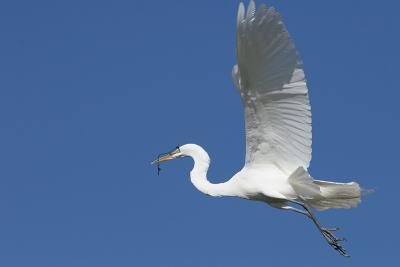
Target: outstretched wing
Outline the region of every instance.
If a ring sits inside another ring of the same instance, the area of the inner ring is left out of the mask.
[[[311,125],[311,114],[307,87],[302,63],[280,16],[273,7],[268,9],[262,4],[256,12],[255,3],[251,1],[246,13],[243,3],[240,3],[237,21],[237,52],[238,64],[233,67],[233,76],[234,82],[240,93],[245,112],[246,132],[246,165],[255,164],[274,164],[289,174],[299,167],[308,168],[311,157],[311,144],[312,140]]]

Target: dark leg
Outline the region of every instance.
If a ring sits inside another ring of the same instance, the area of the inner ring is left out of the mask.
[[[322,226],[312,212],[310,207],[307,204],[295,201],[289,201],[301,206],[306,210],[304,211],[291,207],[286,207],[285,209],[294,211],[305,215],[311,219],[317,227],[330,246],[337,250],[340,254],[344,256],[349,257],[349,255],[347,254],[345,249],[337,242],[345,240],[344,238],[338,238],[331,232],[338,230],[338,228],[329,229]]]
[[[287,205],[288,206],[283,206],[279,208],[283,209],[293,211],[297,213],[303,214],[304,215],[310,218],[311,220],[311,218],[310,214],[306,211],[295,208],[291,206]]]

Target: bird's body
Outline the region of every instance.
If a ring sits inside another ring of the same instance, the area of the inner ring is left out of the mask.
[[[190,173],[192,183],[200,191],[211,196],[232,196],[264,202],[274,207],[297,212],[306,215],[313,221],[329,244],[343,255],[348,256],[340,243],[341,239],[334,236],[331,229],[321,227],[310,208],[321,210],[332,208],[346,208],[355,207],[361,200],[361,189],[357,183],[337,183],[313,179],[307,171],[311,158],[311,112],[303,65],[279,14],[272,7],[268,9],[263,5],[256,11],[254,0],[250,2],[247,12],[241,2],[237,19],[237,50],[238,64],[234,66],[232,73],[234,83],[240,94],[245,113],[246,135],[246,159],[244,168],[224,183],[213,184],[208,181],[207,174],[211,158],[201,146],[193,144],[184,145],[154,161],[158,163],[178,157],[189,156],[194,159],[194,167]],[[304,209],[297,209],[295,205],[299,205]]]
[[[295,192],[288,182],[288,176],[284,172],[273,165],[269,165],[265,166],[253,166],[245,167],[235,176],[239,186],[242,190],[243,198],[261,200],[269,204],[276,203],[280,200],[296,200],[297,196]]]
[[[288,201],[293,201],[298,202],[305,201],[312,207],[322,210],[329,208],[347,208],[358,205],[360,198],[360,189],[357,183],[336,183],[312,179],[306,171],[300,167],[292,173],[289,174],[272,164],[267,164],[245,165],[242,170],[237,173],[231,178],[224,183],[214,184],[208,181],[207,173],[210,163],[210,158],[208,154],[201,146],[194,144],[188,144],[178,148],[183,155],[192,157],[194,161],[194,167],[190,173],[191,181],[196,188],[205,194],[216,197],[219,196],[233,196],[251,200],[255,200],[262,201],[274,207],[279,208],[288,207]],[[330,192],[328,188],[331,190],[330,198],[326,191]],[[339,194],[331,194],[336,190]]]

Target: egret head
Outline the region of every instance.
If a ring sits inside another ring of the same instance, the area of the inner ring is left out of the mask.
[[[166,161],[181,157],[183,157],[187,156],[204,160],[209,161],[209,159],[208,155],[205,150],[198,145],[194,144],[188,144],[181,146],[177,146],[175,149],[170,152],[160,154],[157,158],[157,159],[152,162],[152,164],[158,164],[164,161]]]

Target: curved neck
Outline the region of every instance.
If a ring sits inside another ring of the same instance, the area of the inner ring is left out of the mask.
[[[207,177],[207,173],[210,163],[210,159],[206,151],[203,150],[196,153],[189,155],[194,161],[194,167],[190,173],[191,181],[192,183],[197,189],[205,194],[212,196],[235,196],[231,180],[223,183],[214,184],[208,181]]]

